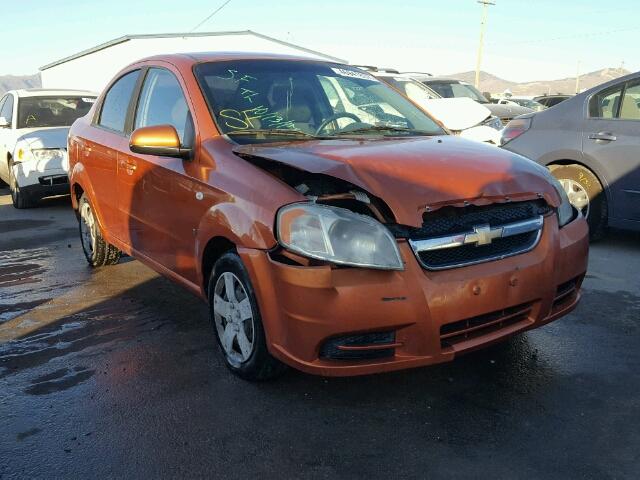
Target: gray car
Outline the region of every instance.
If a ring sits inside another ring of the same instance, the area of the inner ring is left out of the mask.
[[[553,175],[560,180],[574,206],[583,212],[589,223],[592,239],[602,236],[607,226],[640,231],[640,71],[600,85],[566,100],[550,109],[518,117],[509,123],[503,132],[502,147],[549,167]]]

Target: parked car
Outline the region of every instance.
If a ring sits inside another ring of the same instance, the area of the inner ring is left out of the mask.
[[[563,185],[573,205],[582,211],[589,223],[592,238],[600,238],[608,226],[636,230],[640,230],[640,72],[600,85],[566,100],[551,109],[520,117],[509,123],[503,134],[503,145],[505,149],[521,154],[549,167],[554,175]]]
[[[478,90],[472,85],[466,82],[460,80],[441,77],[421,76],[416,78],[445,98],[470,98],[486,107],[496,116],[501,119],[503,126],[515,117],[523,114],[532,112],[533,110],[529,108],[516,105],[503,105],[492,103]]]
[[[69,128],[74,121],[87,113],[95,100],[96,94],[85,91],[63,90],[26,89],[9,91],[0,100],[0,179],[9,185],[13,204],[17,208],[33,207],[42,197],[69,193],[67,149],[67,137]]]
[[[542,96],[535,97],[532,99],[547,107],[551,107],[556,105],[572,97],[570,95],[546,95]]]
[[[534,111],[540,111],[546,109],[547,107],[540,103],[534,100],[528,98],[518,97],[512,97],[501,98],[497,103],[500,104],[513,105],[513,104],[528,108]]]
[[[386,70],[369,70],[371,74],[398,90],[419,106],[451,132],[464,138],[488,143],[499,144],[501,131],[503,127],[501,120],[497,117],[492,115],[490,110],[469,98],[443,98],[437,93],[408,74],[393,73]]]
[[[228,367],[242,377],[255,380],[275,376],[285,364],[316,375],[353,375],[386,371],[450,361],[458,355],[552,321],[575,308],[587,265],[587,224],[571,206],[562,187],[543,167],[502,149],[448,135],[435,121],[395,90],[364,71],[346,65],[269,54],[205,53],[164,55],[140,61],[122,70],[105,90],[90,113],[74,123],[69,136],[72,200],[78,215],[83,251],[90,266],[115,264],[124,251],[208,301],[215,333]],[[341,94],[364,108],[360,114],[345,110]]]

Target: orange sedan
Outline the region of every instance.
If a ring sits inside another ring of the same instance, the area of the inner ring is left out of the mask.
[[[363,70],[344,65],[283,56],[214,53],[165,55],[139,61],[118,73],[88,114],[73,125],[69,138],[70,180],[85,256],[92,267],[115,264],[123,251],[207,300],[215,333],[229,369],[246,379],[257,380],[276,376],[286,364],[309,373],[325,375],[356,375],[434,364],[547,323],[571,311],[578,302],[588,257],[587,224],[570,204],[562,187],[544,168],[516,154],[452,136],[406,98]]]

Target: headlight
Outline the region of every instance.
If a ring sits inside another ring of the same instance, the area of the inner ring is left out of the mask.
[[[556,178],[549,174],[549,179],[555,188],[561,198],[562,202],[557,211],[558,215],[559,226],[561,227],[565,225],[571,221],[574,217],[574,211],[573,207],[570,202],[567,194],[560,182]]]
[[[395,239],[387,228],[376,220],[366,216],[354,213],[349,210],[309,203],[311,204],[295,204],[284,207],[278,212],[277,221],[278,240],[282,246],[301,255],[340,264],[378,269],[395,270],[403,270],[404,266]]]
[[[31,152],[35,160],[40,161],[47,161],[64,158],[65,152],[61,149],[32,149]]]
[[[492,116],[484,122],[485,125],[492,128],[496,130],[501,130],[503,129],[503,125],[501,119],[496,116]]]

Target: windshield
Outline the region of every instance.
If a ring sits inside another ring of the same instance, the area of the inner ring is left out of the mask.
[[[71,126],[75,120],[87,114],[95,100],[95,97],[90,97],[70,96],[68,97],[24,97],[19,99],[18,108],[18,128],[60,127],[67,126]]]
[[[358,69],[342,65],[308,61],[264,60],[239,60],[199,64],[195,68],[195,72],[221,133],[231,135],[237,142],[252,142],[259,136],[262,140],[274,141],[285,135],[288,139],[298,134],[302,138],[348,135],[366,136],[371,135],[435,135],[444,134],[443,130],[427,115],[397,92],[368,73]]]
[[[464,82],[460,82],[455,80],[449,81],[431,81],[423,82],[426,84],[444,98],[451,98],[468,97],[480,103],[489,103],[487,99],[472,85]]]
[[[509,100],[521,106],[526,107],[533,109],[539,109],[544,107],[542,104],[536,101],[528,99],[515,99],[511,98]]]
[[[432,99],[441,98],[438,94],[427,86],[419,82],[419,81],[403,77],[399,77],[383,76],[382,79],[389,84],[406,95],[410,99],[419,104]]]

